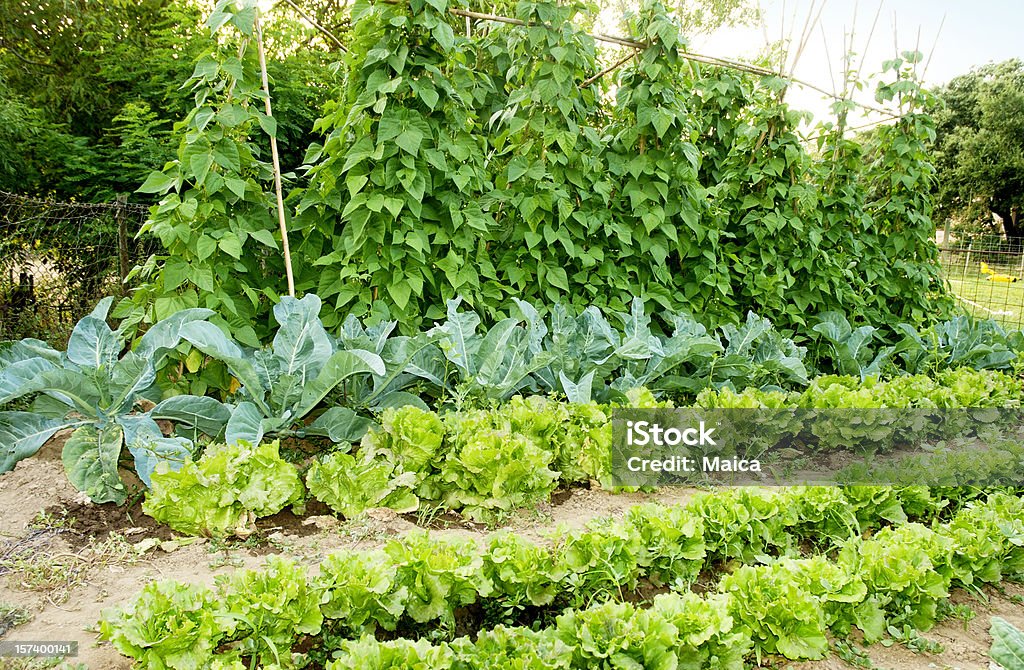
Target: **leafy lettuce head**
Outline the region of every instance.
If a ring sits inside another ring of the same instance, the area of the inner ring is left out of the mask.
[[[409,405],[399,408],[389,408],[383,413],[380,430],[373,431],[367,435],[365,444],[375,451],[386,451],[392,453],[405,472],[418,472],[426,468],[439,454],[444,436],[444,428],[437,414]]]

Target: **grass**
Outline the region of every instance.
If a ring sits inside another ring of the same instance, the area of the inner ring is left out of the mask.
[[[7,576],[9,584],[28,590],[44,593],[53,604],[60,604],[69,600],[74,590],[84,583],[88,575],[96,569],[115,564],[129,564],[138,559],[138,553],[134,546],[120,535],[113,535],[102,541],[92,540],[89,545],[77,552],[51,551],[47,545],[39,546],[33,543],[10,547],[0,559],[0,576]]]
[[[952,290],[963,307],[977,318],[986,319],[991,318],[1000,323],[1004,328],[1017,329],[1024,327],[1024,279],[1010,283],[989,281],[981,275],[971,276],[950,277],[948,281]]]

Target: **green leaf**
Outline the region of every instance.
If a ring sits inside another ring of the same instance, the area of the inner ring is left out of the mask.
[[[69,361],[85,368],[111,370],[117,361],[121,350],[124,346],[124,340],[107,325],[106,320],[113,298],[109,297],[100,301],[92,312],[78,322],[72,332],[67,347],[67,356]]]
[[[414,127],[407,127],[395,140],[396,144],[409,154],[417,155],[421,144],[424,138],[423,133],[418,129]]]
[[[269,137],[277,138],[277,132],[278,126],[275,118],[267,115],[261,112],[257,112],[257,114],[260,126]]]
[[[399,310],[404,310],[408,304],[412,289],[409,283],[405,281],[393,281],[388,283],[387,288],[388,293],[394,299],[395,303]]]
[[[119,505],[125,501],[127,493],[118,473],[118,461],[122,450],[123,436],[121,426],[109,425],[101,431],[91,425],[76,428],[65,444],[62,454],[62,458],[69,481],[80,491],[86,494],[95,504],[111,502]]]
[[[47,418],[31,412],[15,412],[0,412],[0,473],[11,471],[18,461],[34,455],[58,430],[76,424],[67,421]]]
[[[138,188],[136,192],[143,193],[163,193],[176,186],[177,181],[175,177],[163,172],[157,172],[155,171],[150,173],[144,183]]]
[[[993,661],[1005,670],[1024,670],[1024,633],[1000,617],[992,617],[990,631],[993,641],[989,656]]]
[[[345,442],[356,443],[364,436],[373,422],[366,418],[359,416],[349,408],[341,407],[332,407],[315,420],[306,430],[306,434],[321,435],[326,436],[334,442]]]
[[[172,469],[178,469],[191,457],[193,444],[183,437],[164,437],[154,419],[147,415],[129,415],[118,417],[117,422],[123,432],[125,441],[133,457],[137,474],[146,487],[151,486],[151,476],[157,466],[162,463],[167,464]]]
[[[198,260],[202,261],[208,258],[213,254],[217,247],[217,241],[205,234],[199,237],[196,242],[196,253]],[[178,280],[177,287],[184,281],[185,277],[177,278],[176,276],[173,280]],[[169,283],[174,283],[165,276],[164,278],[165,286]],[[183,263],[182,266],[187,267]],[[166,274],[166,265],[165,272]]]
[[[376,374],[382,376],[387,373],[383,362],[379,356],[370,352],[342,351],[333,354],[323,367],[318,376],[307,384],[303,391],[301,399],[293,414],[297,418],[307,414],[333,389],[346,379],[358,374]]]
[[[247,184],[245,180],[233,177],[225,177],[225,184],[229,190],[239,198],[244,198]]]
[[[271,232],[264,229],[249,232],[249,236],[270,248],[274,249],[278,249],[278,245],[276,240]]]
[[[254,26],[258,11],[256,6],[249,6],[241,9],[231,15],[230,22],[244,35],[251,37],[253,36]]]
[[[507,168],[508,170],[508,183],[512,183],[528,172],[529,168],[529,161],[525,157],[517,156],[510,161]]]
[[[242,255],[242,245],[237,235],[231,232],[227,232],[218,242],[218,247],[227,254],[236,259],[240,259]]]
[[[147,414],[153,418],[172,421],[185,424],[194,427],[211,438],[218,438],[223,431],[231,415],[230,409],[222,403],[213,398],[187,395],[169,397],[158,404]]]
[[[195,183],[198,187],[202,187],[213,163],[213,156],[212,152],[204,152],[193,154],[189,163],[191,172]]]

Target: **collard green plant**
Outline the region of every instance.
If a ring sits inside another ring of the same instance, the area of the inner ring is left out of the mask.
[[[113,299],[106,298],[74,327],[66,352],[58,352],[29,339],[4,349],[5,364],[0,370],[0,404],[35,394],[31,412],[0,412],[0,472],[10,470],[20,460],[34,454],[57,430],[75,428],[65,445],[62,458],[70,481],[95,502],[122,502],[128,494],[118,472],[125,445],[133,457],[136,472],[146,486],[157,463],[168,462],[177,468],[191,453],[193,441],[181,436],[165,437],[155,420],[168,419],[190,427],[214,437],[222,431],[230,413],[221,403],[211,398],[179,396],[160,402],[159,394],[154,394],[155,373],[170,352],[180,343],[183,328],[204,322],[213,312],[201,309],[184,310],[154,324],[139,340],[134,349],[122,354],[128,342],[122,331],[113,331],[105,321]],[[140,411],[144,405],[152,407],[148,412]]]
[[[948,368],[967,367],[978,369],[1002,369],[1011,367],[1023,349],[1020,333],[1008,333],[994,320],[976,320],[964,314],[935,324],[927,329],[919,331],[909,324],[901,324],[896,328],[903,336],[894,349],[903,363],[903,368],[910,374],[934,372]]]
[[[746,321],[739,326],[726,325],[722,327],[724,338],[727,343],[722,357],[711,362],[708,370],[712,385],[729,384],[741,389],[749,386],[760,387],[787,384],[805,385],[807,381],[807,370],[803,362],[806,350],[780,334],[769,320],[750,312],[747,316]]]
[[[397,321],[387,321],[365,326],[352,314],[343,323],[337,346],[343,350],[356,349],[372,352],[381,357],[386,372],[383,376],[372,372],[370,377],[358,377],[346,382],[341,399],[342,406],[375,411],[411,404],[426,410],[426,405],[421,397],[409,391],[422,382],[422,378],[410,371],[431,367],[430,356],[435,350],[431,348],[437,337],[430,333],[420,333],[413,336],[393,335]]]
[[[862,380],[870,376],[880,376],[894,351],[894,347],[882,347],[876,352],[871,344],[877,336],[878,329],[867,324],[854,329],[845,316],[837,312],[827,312],[819,316],[820,322],[811,329],[829,343],[829,358],[837,374],[859,376]]]
[[[1024,669],[1024,633],[1001,617],[992,617],[990,632],[993,642],[989,655],[993,662],[1005,670],[1019,670]]]
[[[257,445],[265,435],[324,435],[336,441],[353,441],[362,436],[370,422],[347,408],[331,408],[309,425],[296,428],[321,402],[331,391],[348,379],[357,375],[385,376],[387,371],[383,361],[376,353],[362,349],[338,350],[335,341],[328,335],[318,317],[322,302],[316,295],[308,295],[300,300],[286,296],[273,308],[279,327],[270,346],[254,350],[241,347],[211,322],[193,322],[182,328],[182,337],[203,353],[224,363],[241,384],[238,403],[226,427],[226,439],[228,443],[244,440]]]

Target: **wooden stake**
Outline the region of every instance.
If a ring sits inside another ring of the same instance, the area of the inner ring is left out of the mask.
[[[289,296],[295,297],[294,279],[290,253],[290,248],[284,208],[282,179],[275,129],[275,133],[270,135],[270,143],[276,195],[277,210],[281,235],[287,282]],[[265,96],[265,107],[267,117],[273,119],[263,36],[258,15],[254,22],[254,29],[257,39],[258,52],[262,81],[262,85]]]

